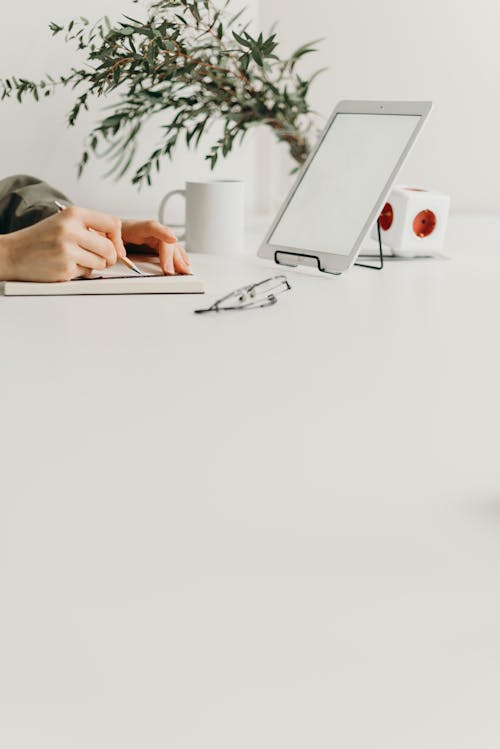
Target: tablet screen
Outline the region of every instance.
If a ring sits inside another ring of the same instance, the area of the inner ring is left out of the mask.
[[[304,173],[269,241],[272,245],[288,248],[300,248],[302,252],[329,253],[346,256],[350,254],[380,196],[398,163],[421,119],[420,115],[338,113],[333,120],[308,168]]]

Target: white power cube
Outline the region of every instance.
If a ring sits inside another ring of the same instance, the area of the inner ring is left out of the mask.
[[[409,187],[397,185],[392,190],[379,218],[380,223],[382,243],[390,248],[396,256],[408,257],[429,256],[439,252],[443,249],[450,204],[450,196],[420,187]],[[377,226],[375,225],[371,236],[378,241]]]

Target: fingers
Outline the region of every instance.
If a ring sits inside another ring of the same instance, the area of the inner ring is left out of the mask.
[[[168,244],[173,244],[177,243],[177,239],[171,228],[153,220],[145,222],[144,227],[145,233],[149,236],[157,239]]]
[[[175,245],[163,242],[161,242],[158,249],[159,258],[161,267],[165,275],[175,275],[174,259],[174,255]]]
[[[107,262],[105,258],[91,251],[86,250],[80,247],[74,249],[73,257],[73,261],[80,267],[90,271],[95,270],[104,270],[107,266]]]
[[[117,262],[118,256],[115,246],[112,241],[105,236],[95,231],[86,230],[78,238],[78,243],[80,247],[93,253],[105,259],[107,266],[112,266]]]
[[[163,242],[161,242],[158,249],[159,254],[160,264],[164,273],[168,275],[173,275],[177,273],[184,274],[189,274],[191,269],[189,259],[185,250],[175,243],[175,245]]]
[[[116,217],[108,214],[72,206],[64,212],[69,217],[73,217],[84,224],[89,229],[101,232],[107,235],[114,245],[117,255],[122,256],[126,256],[126,251],[123,242],[121,232],[121,221]]]
[[[182,258],[189,269],[190,271],[190,260],[187,252],[183,247],[179,246],[178,247],[181,254]]]
[[[88,278],[90,277],[92,273],[92,269],[89,269],[82,266],[76,265],[77,273],[77,278]]]

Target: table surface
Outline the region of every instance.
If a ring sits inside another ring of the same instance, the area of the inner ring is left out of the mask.
[[[0,746],[4,749],[228,749],[338,747],[345,749],[497,748],[500,744],[500,350],[500,220],[471,218],[452,221],[446,247],[451,260],[391,261],[381,273],[356,268],[341,278],[286,271],[293,288],[271,309],[214,316],[194,316],[201,297],[0,298],[1,381],[0,442]],[[272,264],[254,259],[195,256],[194,268],[207,282],[206,302],[239,285],[268,276]]]

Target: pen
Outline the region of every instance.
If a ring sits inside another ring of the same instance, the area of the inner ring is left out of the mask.
[[[130,260],[127,256],[121,256],[117,259],[120,261],[136,273],[141,276],[145,275],[137,266],[137,265]],[[60,212],[66,209],[67,206],[60,202],[55,199],[54,203],[58,210]]]

